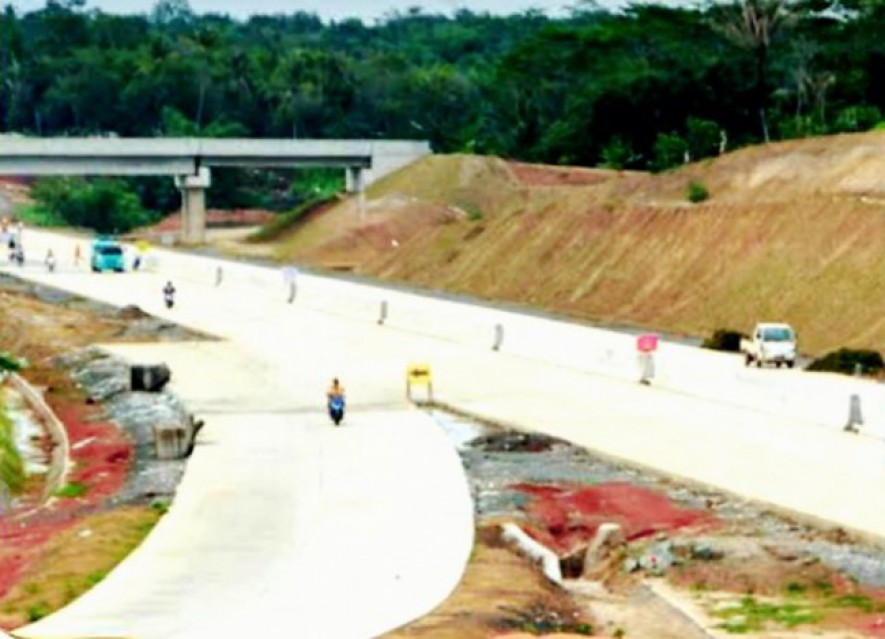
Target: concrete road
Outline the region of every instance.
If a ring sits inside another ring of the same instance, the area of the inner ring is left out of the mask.
[[[268,439],[247,425],[254,419],[275,434],[278,419],[301,431],[298,440],[281,447],[293,456],[319,444],[309,438],[313,427],[321,441],[346,441],[369,428],[376,447],[400,452],[386,462],[394,469],[409,462],[399,437],[387,434],[376,420],[402,401],[404,368],[412,361],[431,364],[437,398],[490,418],[560,436],[605,453],[877,536],[885,538],[885,500],[877,492],[885,483],[885,406],[880,385],[795,371],[744,369],[737,358],[665,342],[658,356],[658,376],[651,387],[639,386],[632,336],[337,280],[299,275],[293,292],[280,271],[156,250],[145,263],[149,271],[117,275],[84,273],[62,258],[59,273],[48,274],[36,264],[21,270],[25,275],[116,304],[134,303],[153,313],[226,338],[226,343],[147,348],[138,355],[171,361],[177,388],[208,420],[207,430],[225,450],[262,450]],[[165,569],[129,569],[168,548],[171,556],[200,555],[201,535],[175,549],[162,530],[199,531],[199,503],[212,499],[214,482],[224,482],[224,464],[200,448],[182,486],[182,496],[154,536],[113,577],[116,589],[99,587],[87,596],[92,616],[77,612],[79,603],[32,630],[36,633],[118,610],[135,612],[106,592],[141,582],[145,573],[164,584]],[[233,600],[246,592],[302,592],[296,566],[316,568],[315,580],[328,571],[304,559],[304,551],[281,548],[272,555],[285,558],[286,575],[270,574],[242,590],[236,583],[238,570],[229,566],[217,577],[218,587],[203,592],[192,582],[152,605],[168,628],[170,609],[182,610],[178,628],[209,628],[203,616],[215,600]],[[458,510],[464,487],[452,475],[454,462],[441,452],[446,446],[429,434],[419,456],[440,461],[413,470]],[[330,376],[339,374],[350,389],[349,425],[340,431],[323,428],[316,402]],[[867,421],[861,436],[842,433],[850,393],[862,394]],[[282,508],[275,523],[312,547],[312,558],[327,554],[315,530],[286,524],[287,511]],[[457,531],[466,548],[466,523],[448,527],[438,521],[425,529],[427,547],[435,549]],[[254,601],[216,615],[245,622],[276,607],[271,593],[267,605]],[[40,251],[52,244],[60,256],[73,255],[71,241],[31,231],[29,242]],[[174,310],[162,309],[160,288],[171,277],[180,291]],[[290,493],[295,502],[319,503],[308,479]],[[322,604],[319,598],[277,618],[310,617]],[[432,591],[440,595],[454,581],[452,568]],[[196,579],[216,560],[194,559]],[[404,419],[417,433],[425,422],[418,415]],[[316,474],[335,465],[312,456]],[[246,512],[262,513],[286,491],[281,494]],[[346,500],[331,521],[351,516]],[[257,550],[248,565],[271,562]],[[268,456],[265,466],[276,468],[284,461]],[[322,459],[345,455],[343,444]],[[380,463],[356,456],[351,464]],[[175,636],[160,630],[143,636]],[[247,534],[230,538],[235,547]],[[255,380],[254,386],[239,386],[244,379]],[[367,633],[380,632],[378,621]]]
[[[173,370],[173,387],[207,423],[170,512],[140,548],[98,586],[64,610],[16,633],[19,637],[146,637],[292,636],[342,638],[377,636],[429,611],[448,595],[460,578],[473,544],[472,504],[458,456],[434,421],[405,402],[399,363],[389,372],[384,357],[363,359],[348,351],[360,338],[336,339],[348,329],[340,323],[323,339],[326,318],[292,309],[280,315],[249,301],[228,296],[226,305],[214,306],[218,293],[181,283],[181,305],[168,315],[235,339],[192,343],[120,346],[115,349],[139,362],[167,361]],[[162,279],[148,274],[93,274],[64,267],[48,276],[38,264],[19,271],[115,303],[135,302],[158,312]],[[348,413],[342,426],[334,429],[324,411],[324,390],[334,373],[352,385]],[[213,318],[203,326],[201,316]]]

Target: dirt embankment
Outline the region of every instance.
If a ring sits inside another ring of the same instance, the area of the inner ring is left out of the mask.
[[[885,563],[880,547],[867,545],[838,528],[825,529],[802,524],[735,497],[606,460],[569,443],[537,433],[519,432],[434,411],[432,415],[459,451],[474,501],[478,528],[476,544],[464,577],[452,596],[430,614],[386,636],[391,639],[499,637],[562,636],[636,637],[642,639],[700,639],[731,634],[758,638],[806,639],[815,638],[842,639],[885,636]],[[517,525],[559,557],[563,580],[559,587],[541,578],[541,569],[520,553],[499,533],[501,524]],[[620,527],[620,542],[609,546],[608,553],[593,550],[587,563],[588,546],[603,525]]]
[[[32,477],[6,510],[0,511],[0,629],[10,629],[38,619],[63,606],[96,584],[144,538],[168,505],[169,491],[159,492],[154,486],[160,479],[141,480],[138,443],[130,431],[111,420],[103,405],[91,400],[60,362],[60,356],[97,342],[169,339],[186,333],[172,325],[138,313],[118,313],[115,309],[64,293],[0,276],[0,347],[30,361],[22,376],[42,391],[47,402],[65,426],[69,440],[71,468],[63,485],[45,505],[40,502],[45,486],[39,476]]]
[[[275,246],[278,257],[319,266],[338,268],[423,286],[524,303],[591,320],[639,325],[676,333],[704,335],[721,326],[747,330],[758,320],[784,320],[797,326],[804,351],[813,355],[842,345],[885,349],[885,272],[879,266],[885,245],[885,134],[872,133],[805,140],[749,148],[660,175],[518,164],[494,158],[433,155],[373,185],[363,210],[352,200],[307,223]],[[694,205],[685,199],[689,182],[703,182],[711,198]]]

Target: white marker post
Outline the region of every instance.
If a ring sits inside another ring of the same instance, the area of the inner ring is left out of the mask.
[[[651,333],[641,334],[637,339],[637,346],[640,374],[640,384],[649,385],[655,374],[654,361],[654,353],[656,352],[658,344],[658,338],[657,334]]]

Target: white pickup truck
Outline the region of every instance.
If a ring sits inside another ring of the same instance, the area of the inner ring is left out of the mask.
[[[742,338],[740,342],[740,350],[744,357],[745,364],[748,366],[754,363],[759,367],[771,363],[778,367],[785,365],[790,368],[794,366],[796,358],[796,333],[790,325],[783,323],[758,323],[755,328],[750,338]]]

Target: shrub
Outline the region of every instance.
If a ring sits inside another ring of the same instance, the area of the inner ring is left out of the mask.
[[[87,490],[86,486],[77,482],[70,482],[56,491],[55,496],[63,498],[76,498],[85,494]]]
[[[17,358],[5,352],[0,352],[0,372],[7,371],[11,371],[13,372],[18,371],[27,366],[27,361],[21,358]]]
[[[806,370],[834,372],[845,374],[853,374],[859,365],[861,374],[874,375],[885,369],[885,362],[879,352],[871,350],[842,348],[836,351],[831,352],[814,361],[808,366]]]
[[[655,141],[653,148],[654,157],[653,166],[657,171],[663,171],[684,164],[688,150],[688,144],[682,137],[674,133],[670,134],[663,133],[659,133]]]
[[[703,183],[694,180],[689,183],[686,198],[693,203],[699,203],[709,199],[709,192]]]
[[[733,352],[740,352],[740,339],[747,337],[744,333],[729,329],[716,329],[711,336],[703,341],[702,348],[720,351]]]
[[[15,445],[13,436],[12,423],[3,411],[2,405],[0,405],[0,484],[5,485],[11,493],[19,493],[26,480],[24,464],[20,454]],[[0,509],[6,505],[0,504]]]

